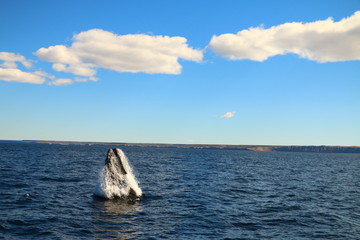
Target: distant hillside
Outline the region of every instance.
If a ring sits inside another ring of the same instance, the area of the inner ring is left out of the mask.
[[[282,146],[260,145],[227,145],[205,144],[161,144],[153,143],[155,144],[143,143],[127,143],[105,142],[84,142],[66,141],[26,140],[18,141],[4,140],[0,140],[0,143],[31,143],[44,144],[77,145],[100,145],[125,146],[152,147],[163,147],[182,148],[205,149],[232,149],[250,151],[270,151],[293,152],[305,152],[328,153],[360,153],[360,146]]]
[[[360,147],[354,146],[350,147],[340,146],[268,146],[258,147],[254,146],[256,147],[250,147],[249,150],[262,151],[273,151],[294,152],[308,152],[327,153],[360,153]]]

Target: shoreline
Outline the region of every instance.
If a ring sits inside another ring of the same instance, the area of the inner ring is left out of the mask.
[[[293,152],[302,152],[325,153],[351,153],[360,154],[360,146],[330,146],[322,145],[318,146],[312,145],[307,146],[297,145],[240,145],[218,144],[176,144],[154,143],[133,143],[111,142],[93,142],[71,141],[64,141],[42,140],[0,140],[0,143],[24,143],[47,144],[72,145],[85,145],[89,146],[94,145],[108,145],[123,146],[146,147],[155,147],[178,148],[203,149],[226,149],[250,151],[270,151]]]

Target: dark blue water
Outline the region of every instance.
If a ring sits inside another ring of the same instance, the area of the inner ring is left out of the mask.
[[[11,239],[360,239],[360,155],[263,152],[228,150],[124,147],[123,149],[133,166],[142,189],[146,196],[142,202],[131,204],[119,201],[104,201],[94,197],[93,192],[100,170],[104,163],[107,149],[113,146],[92,146],[25,144],[0,144],[0,238]]]

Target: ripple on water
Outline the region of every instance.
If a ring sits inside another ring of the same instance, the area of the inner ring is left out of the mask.
[[[0,235],[7,239],[218,239],[360,239],[360,172],[360,155],[259,152],[230,150],[151,148],[123,147],[124,151],[131,161],[146,198],[134,204],[118,201],[104,201],[94,198],[92,194],[97,180],[99,171],[103,166],[107,149],[114,146],[71,146],[31,144],[27,145],[0,145]]]

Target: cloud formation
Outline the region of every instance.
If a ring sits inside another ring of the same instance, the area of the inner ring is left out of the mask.
[[[82,82],[95,81],[99,80],[99,79],[95,77],[91,77],[85,78],[75,77],[74,79],[68,78],[62,78],[56,79],[50,82],[48,82],[48,85],[59,86],[69,85],[74,83],[77,82]]]
[[[41,84],[45,82],[45,78],[41,76],[41,72],[25,72],[21,70],[14,68],[0,68],[0,80],[12,82],[32,83],[33,84]]]
[[[4,63],[0,64],[0,67],[9,68],[17,68],[17,63],[15,62],[20,62],[21,64],[27,68],[33,67],[30,61],[28,60],[23,56],[19,54],[8,52],[0,52],[0,61],[4,61],[2,62]]]
[[[57,86],[61,86],[73,84],[74,81],[72,79],[66,78],[60,78],[58,79],[57,79],[53,81],[49,82],[49,85]]]
[[[28,72],[18,69],[18,61],[26,68],[32,68],[32,63],[23,56],[19,54],[8,52],[0,52],[0,61],[4,61],[0,65],[0,80],[11,82],[17,82],[37,84],[41,84],[45,82],[47,78],[52,78],[52,76],[42,71]]]
[[[307,23],[294,22],[283,24],[266,29],[260,27],[243,30],[235,34],[228,33],[217,36],[213,36],[208,46],[212,50],[221,57],[233,60],[249,59],[256,61],[263,61],[272,56],[293,53],[308,59],[319,62],[331,62],[355,60],[360,60],[360,11],[356,11],[352,16],[343,19],[338,22],[334,22],[332,18],[324,20]]]
[[[191,61],[200,62],[203,57],[202,51],[193,49],[188,46],[186,38],[180,37],[158,36],[153,36],[141,34],[117,35],[113,33],[99,29],[92,29],[75,35],[73,38],[73,44],[69,47],[62,45],[51,46],[47,48],[41,48],[35,54],[43,61],[53,62],[53,70],[71,73],[80,76],[90,77],[96,75],[96,68],[102,68],[115,71],[137,73],[137,72],[152,73],[175,74],[181,73],[182,66],[178,63],[179,58]]]
[[[223,115],[220,116],[220,118],[226,119],[231,118],[235,116],[235,111],[231,112],[227,112]]]
[[[179,62],[180,59],[197,62],[201,62],[203,58],[203,51],[189,47],[186,38],[182,37],[156,36],[144,34],[137,34],[119,35],[100,29],[92,29],[74,35],[71,46],[57,45],[38,49],[34,54],[41,60],[51,62],[53,71],[73,74],[74,76],[57,78],[42,71],[31,71],[26,69],[33,68],[33,61],[27,59],[20,54],[8,52],[0,52],[0,80],[12,82],[21,82],[37,84],[47,83],[51,85],[66,85],[78,82],[97,81],[96,74],[100,68],[114,71],[136,73],[140,72],[152,74],[158,73],[163,74],[180,74],[182,67]],[[295,22],[282,24],[266,29],[261,27],[245,29],[235,34],[230,33],[214,36],[207,47],[213,50],[218,56],[234,60],[249,59],[255,61],[264,61],[272,56],[292,53],[304,58],[318,62],[333,62],[355,60],[360,60],[360,10],[349,17],[334,23],[333,18],[307,23]],[[230,118],[234,116],[235,112],[227,112],[221,118]]]

